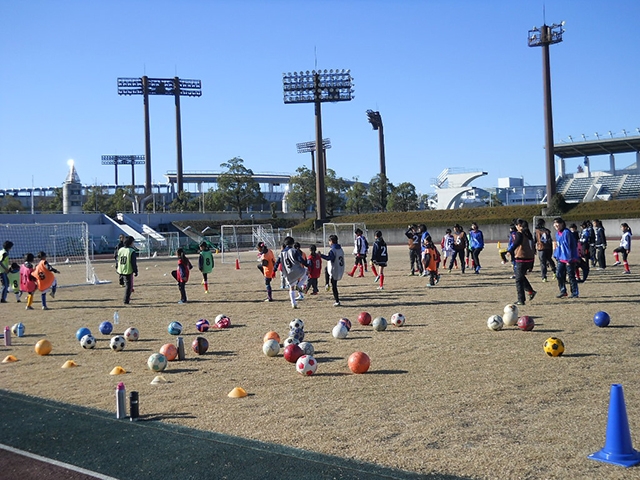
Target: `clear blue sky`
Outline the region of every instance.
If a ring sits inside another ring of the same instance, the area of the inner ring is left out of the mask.
[[[385,127],[387,174],[393,184],[411,181],[421,193],[431,192],[430,181],[447,167],[485,170],[490,174],[474,183],[478,186],[495,186],[499,177],[524,177],[526,184],[545,184],[542,70],[541,49],[527,47],[527,30],[542,24],[545,3],[547,25],[566,20],[564,42],[550,46],[555,140],[623,133],[638,134],[640,105],[638,52],[640,48],[640,1],[636,0],[486,0],[383,0],[157,1],[0,0],[0,166],[0,188],[28,187],[61,185],[68,171],[67,160],[73,158],[83,184],[113,183],[113,167],[101,166],[102,154],[145,154],[142,96],[117,96],[117,77],[178,77],[202,80],[202,98],[181,98],[184,171],[220,170],[220,164],[238,155],[253,172],[293,173],[301,164],[310,167],[310,155],[296,153],[296,143],[315,139],[313,105],[284,105],[281,73],[317,68],[350,68],[355,82],[355,98],[350,102],[323,104],[323,133],[333,141],[326,160],[339,177],[368,181],[379,172],[377,132],[373,131],[364,113],[368,109],[380,110]],[[175,117],[172,96],[150,97],[153,181],[164,182],[163,174],[176,168]],[[592,158],[592,169],[607,169],[608,157]],[[130,183],[130,167],[120,167],[120,183]],[[620,156],[616,162],[621,168],[634,162],[634,156]],[[144,167],[136,167],[136,181],[144,184]],[[567,161],[567,172],[574,172],[580,160]]]

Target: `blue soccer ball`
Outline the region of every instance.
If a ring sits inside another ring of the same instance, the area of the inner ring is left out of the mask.
[[[108,335],[112,333],[113,327],[112,323],[108,321],[104,321],[99,325],[99,329],[100,333],[104,335]]]
[[[594,322],[596,326],[601,327],[606,327],[608,326],[610,322],[610,318],[609,314],[603,311],[598,311],[594,316]]]
[[[179,335],[183,332],[183,327],[181,323],[176,321],[174,321],[169,324],[167,329],[169,334],[174,335]]]
[[[81,327],[83,328],[78,329],[76,333],[76,338],[79,342],[85,335],[91,335],[91,331],[87,328],[85,327]]]

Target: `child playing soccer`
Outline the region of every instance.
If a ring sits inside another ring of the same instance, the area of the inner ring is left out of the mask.
[[[21,292],[25,292],[27,295],[27,304],[25,308],[27,310],[33,310],[32,304],[33,302],[33,295],[37,287],[36,283],[36,279],[33,275],[34,269],[35,269],[33,264],[34,260],[34,255],[28,252],[25,256],[24,262],[20,269],[20,288]]]
[[[123,279],[125,289],[124,298],[124,304],[129,304],[132,292],[133,292],[133,277],[138,275],[137,260],[137,251],[133,246],[135,237],[129,236],[124,240],[124,246],[119,249],[118,254],[118,263],[117,272]]]
[[[17,304],[21,302],[20,298],[21,298],[22,293],[20,289],[20,267],[17,263],[13,262],[11,265],[7,275],[11,291],[15,294]]]
[[[2,292],[1,296],[0,303],[7,303],[6,297],[7,297],[9,289],[9,285],[8,274],[10,267],[9,252],[13,246],[13,242],[9,241],[5,241],[3,244],[3,247],[0,251],[0,279],[2,283]]]
[[[310,288],[312,290],[311,295],[318,295],[318,280],[322,272],[322,258],[318,252],[317,254],[317,249],[316,245],[309,245],[310,253],[307,258],[308,272],[309,277],[307,287],[307,292]]]
[[[171,274],[178,283],[178,287],[180,292],[181,298],[178,304],[183,304],[187,303],[186,287],[186,283],[188,282],[190,271],[192,268],[192,264],[186,256],[182,248],[178,248],[176,252],[178,259],[178,266],[177,270],[172,271]]]
[[[35,268],[33,276],[35,277],[38,289],[41,293],[42,310],[47,310],[49,309],[47,305],[46,296],[49,291],[51,292],[51,298],[54,298],[57,290],[57,282],[54,274],[59,274],[60,272],[49,264],[46,258],[46,253],[42,251],[38,253],[39,262]]]
[[[423,261],[425,270],[428,274],[429,280],[428,286],[433,287],[439,282],[440,276],[438,273],[438,266],[440,262],[440,254],[434,244],[430,235],[425,238],[425,251]]]
[[[294,248],[295,241],[291,236],[286,236],[283,242],[283,248],[275,264],[276,268],[282,266],[282,274],[289,287],[289,292],[292,308],[297,309],[297,289],[300,281],[306,274],[306,269],[304,265],[300,250]]]
[[[355,231],[354,251],[353,253],[355,257],[355,262],[353,267],[351,271],[346,275],[353,277],[357,269],[359,269],[359,273],[358,277],[364,277],[364,266],[366,263],[366,259],[368,248],[368,243],[366,239],[363,234],[363,232],[359,227]]]
[[[631,249],[631,245],[632,231],[627,223],[622,223],[621,225],[622,235],[619,247],[615,248],[613,252],[615,262],[612,266],[617,266],[621,264],[619,254],[622,254],[622,263],[624,267],[624,274],[631,274],[628,262],[628,255]]]
[[[200,251],[199,256],[198,267],[202,274],[203,278],[204,292],[209,294],[208,283],[208,276],[212,271],[214,267],[214,261],[213,254],[209,248],[208,242],[202,241],[199,246]]]
[[[258,253],[258,262],[259,260],[258,268],[264,276],[267,295],[265,302],[273,302],[271,282],[273,278],[275,278],[276,273],[275,266],[275,257],[272,251],[268,248],[264,242],[259,242],[257,246]]]
[[[384,288],[384,270],[388,262],[388,252],[386,243],[382,236],[382,232],[378,230],[374,233],[375,238],[371,258],[371,270],[376,277],[376,281],[380,284],[376,289],[383,290]],[[379,270],[376,269],[377,266]]]
[[[329,273],[331,287],[334,299],[334,306],[341,306],[337,284],[344,274],[345,265],[344,258],[344,252],[338,241],[337,235],[330,235],[328,241],[329,239],[330,250],[328,255],[321,254],[321,258],[322,258],[328,261],[327,270]]]

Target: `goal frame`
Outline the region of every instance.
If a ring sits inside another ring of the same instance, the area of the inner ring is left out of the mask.
[[[349,245],[355,245],[355,232],[358,228],[362,230],[367,240],[371,243],[368,236],[368,231],[365,223],[361,222],[351,223],[335,223],[329,222],[323,224],[323,247],[327,252],[329,247],[328,242],[328,236],[332,234],[337,234],[339,243],[344,247],[346,245],[345,238],[343,238],[343,234],[350,234]]]

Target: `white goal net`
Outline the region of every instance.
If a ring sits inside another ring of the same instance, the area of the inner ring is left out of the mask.
[[[245,251],[254,250],[260,241],[264,242],[271,249],[275,248],[278,240],[271,225],[221,225],[220,246],[222,263],[229,263],[234,261],[239,258],[241,251]]]
[[[43,251],[47,256],[47,261],[61,273],[55,275],[59,286],[106,283],[99,280],[96,275],[90,260],[89,229],[87,224],[83,222],[75,223],[39,224],[6,224],[0,225],[0,243],[9,240],[14,244],[9,253],[11,263],[23,264],[25,255],[31,253],[37,258],[39,252]]]
[[[366,226],[364,223],[325,223],[323,226],[323,241],[325,251],[328,252],[329,247],[328,242],[328,236],[333,234],[337,235],[339,242],[346,254],[351,252],[355,244],[355,232],[358,228],[362,230],[369,243],[371,244]]]

